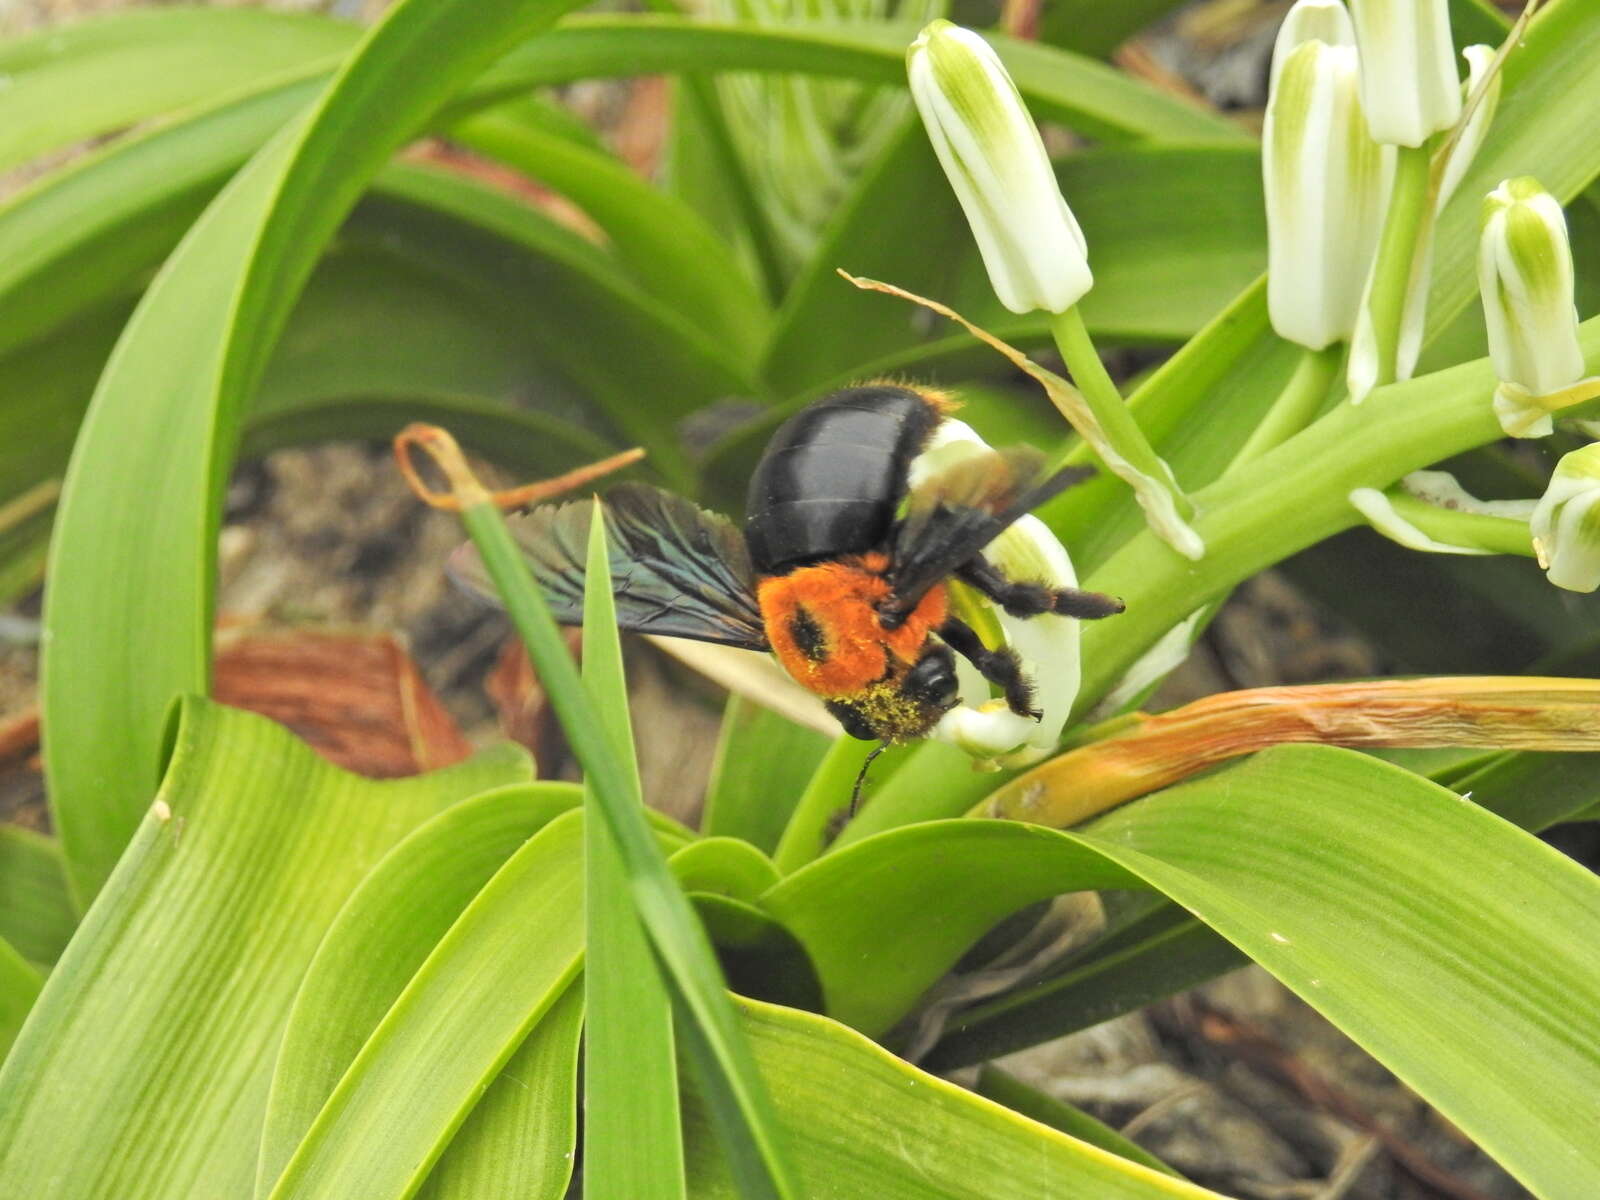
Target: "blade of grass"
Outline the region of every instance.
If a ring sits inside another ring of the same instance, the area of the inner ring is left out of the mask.
[[[795,1194],[770,1115],[770,1102],[740,1037],[712,950],[683,892],[672,877],[644,818],[635,778],[621,758],[607,724],[585,688],[546,603],[520,555],[502,517],[454,451],[440,460],[456,491],[463,522],[539,674],[620,855],[632,900],[679,1007],[676,1029],[705,1045],[704,1081],[710,1084],[720,1129],[742,1187],[752,1196],[787,1196]],[[609,562],[600,558],[601,573],[588,575],[588,585],[610,591]],[[442,431],[420,431],[417,437],[430,437],[429,449],[438,454]]]
[[[681,1197],[686,1196],[671,997],[635,908],[627,866],[599,810],[600,802],[591,785],[585,789],[585,859],[586,965],[584,983],[586,1014],[584,1086],[584,1194],[587,1200],[623,1200],[638,1196]],[[583,620],[583,683],[611,744],[611,752],[630,782],[630,799],[641,797],[603,520],[591,520]]]

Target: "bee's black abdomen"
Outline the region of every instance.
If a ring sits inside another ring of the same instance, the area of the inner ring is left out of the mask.
[[[907,469],[941,417],[931,400],[909,389],[884,384],[841,390],[809,406],[777,429],[751,479],[744,532],[755,570],[763,574],[780,574],[803,563],[876,549],[885,543],[905,489]]]

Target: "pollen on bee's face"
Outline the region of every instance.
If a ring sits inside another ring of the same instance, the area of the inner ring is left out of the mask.
[[[855,695],[873,683],[904,672],[917,659],[931,631],[945,619],[946,600],[943,586],[930,589],[911,616],[895,630],[883,628],[877,609],[889,596],[890,588],[875,555],[856,559],[826,562],[762,580],[758,586],[758,599],[772,651],[792,677],[816,694],[829,698]]]

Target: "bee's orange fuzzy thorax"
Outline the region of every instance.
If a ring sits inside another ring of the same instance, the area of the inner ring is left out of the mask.
[[[758,584],[758,598],[769,641],[778,660],[797,681],[821,697],[847,697],[886,677],[904,672],[919,657],[931,632],[946,620],[947,591],[941,583],[928,591],[904,623],[892,631],[883,628],[876,609],[891,593],[883,574],[888,559],[877,553],[797,569],[785,575],[765,578]]]

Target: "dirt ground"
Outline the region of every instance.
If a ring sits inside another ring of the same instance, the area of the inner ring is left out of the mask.
[[[1247,968],[1174,1000],[1014,1057],[1004,1064],[1030,1083],[1099,1115],[1199,1182],[1250,1200],[1413,1200],[1424,1197],[1513,1198],[1526,1193],[1375,1062],[1258,968]],[[444,580],[439,564],[460,539],[455,520],[422,508],[403,485],[383,444],[347,443],[278,452],[235,472],[221,541],[222,609],[232,621],[293,628],[382,630],[396,633],[469,741],[480,744],[500,736],[500,717],[486,684],[508,635],[504,618],[466,599]],[[1270,572],[1239,589],[1191,659],[1166,685],[1157,703],[1167,705],[1230,688],[1382,674],[1387,665],[1377,652]],[[1193,6],[1120,54],[1124,64],[1173,87],[1190,89],[1249,120],[1261,103],[1266,57],[1283,2],[1210,0]],[[629,647],[629,670],[646,796],[679,818],[694,818],[709,769],[722,705],[716,690],[641,642]],[[36,666],[36,600],[0,615],[0,714],[20,714],[31,704]],[[123,6],[122,0],[0,0],[0,33],[16,32],[72,13]],[[0,811],[37,826],[45,821],[37,772],[23,770],[0,777]],[[545,773],[570,772],[558,744],[543,745]],[[353,16],[370,5],[338,2],[340,13]]]

